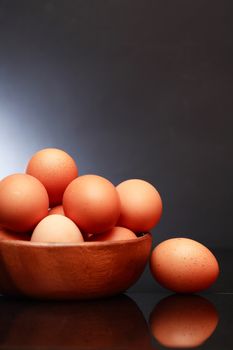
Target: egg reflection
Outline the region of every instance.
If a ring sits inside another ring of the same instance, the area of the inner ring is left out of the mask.
[[[54,302],[14,301],[3,298],[0,304],[1,311],[0,316],[0,348],[22,348],[26,349],[39,348],[59,348],[72,349],[76,348],[85,349],[134,349],[138,348],[143,349],[151,349],[150,344],[150,335],[147,324],[142,313],[134,301],[125,295],[104,300],[100,300],[79,302]]]
[[[150,325],[152,334],[157,341],[162,345],[169,348],[193,348],[202,344],[212,335],[216,328],[218,323],[218,314],[213,304],[208,300],[202,297],[195,295],[188,296],[184,295],[172,295],[161,300],[155,307],[150,316]]]

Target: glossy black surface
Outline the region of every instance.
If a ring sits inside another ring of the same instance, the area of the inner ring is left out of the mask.
[[[82,302],[49,302],[17,300],[0,297],[0,349],[29,349],[33,350],[40,349],[78,349],[82,350],[89,349],[109,349],[141,349],[146,350],[176,348],[194,348],[214,350],[220,349],[229,350],[233,347],[232,335],[233,317],[232,311],[233,305],[233,294],[209,294],[202,296],[169,295],[152,293],[128,293],[128,295],[120,295],[113,298]]]

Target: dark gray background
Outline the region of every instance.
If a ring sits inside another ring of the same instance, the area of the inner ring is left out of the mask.
[[[80,1],[16,1],[6,0],[0,2],[0,178],[14,172],[23,171],[29,157],[40,148],[55,147],[64,149],[76,159],[81,173],[95,173],[105,176],[115,184],[129,178],[142,178],[151,182],[160,191],[164,205],[164,212],[160,224],[153,230],[154,244],[172,236],[184,236],[196,239],[213,249],[233,248],[232,221],[232,154],[233,106],[232,102],[233,86],[233,1],[180,0],[138,1],[133,0],[97,1],[86,0]],[[151,280],[147,270],[138,286]]]

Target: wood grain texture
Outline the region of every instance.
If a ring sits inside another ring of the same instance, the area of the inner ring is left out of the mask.
[[[151,234],[148,233],[134,240],[111,242],[87,242],[79,244],[54,244],[36,243],[12,240],[4,240],[0,242],[0,293],[8,295],[15,295],[43,299],[85,299],[96,298],[114,295],[126,290],[138,280],[146,265],[150,252],[152,241]]]

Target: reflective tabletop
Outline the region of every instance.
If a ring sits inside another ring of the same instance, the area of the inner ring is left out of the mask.
[[[0,349],[89,349],[115,349],[159,349],[180,348],[185,349],[194,348],[215,350],[219,349],[224,350],[233,349],[233,343],[231,334],[233,329],[233,294],[216,293],[201,295],[186,295],[147,293],[127,293],[112,298],[97,300],[77,302],[53,302],[22,300],[0,297]]]

